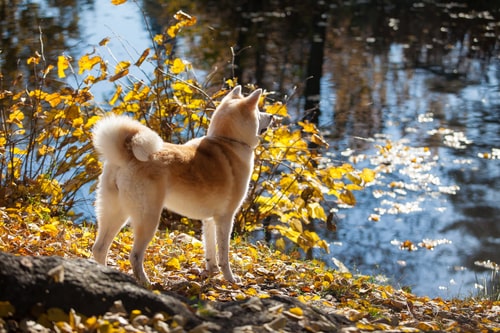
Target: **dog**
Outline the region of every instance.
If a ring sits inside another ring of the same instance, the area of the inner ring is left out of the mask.
[[[130,259],[134,275],[141,284],[149,286],[150,282],[145,273],[143,265],[145,251],[157,228],[163,208],[192,219],[203,220],[202,230],[207,272],[212,275],[221,270],[225,279],[233,284],[241,281],[232,272],[229,261],[229,244],[235,216],[246,196],[254,164],[254,148],[259,144],[259,136],[273,123],[273,116],[259,111],[258,106],[262,92],[259,88],[246,97],[241,94],[241,86],[236,86],[222,100],[212,116],[206,136],[190,140],[183,145],[164,142],[156,132],[127,116],[105,116],[94,125],[93,132],[93,145],[103,160],[103,169],[98,181],[95,206],[97,219],[97,236],[92,251],[96,261],[105,265],[111,242],[127,221],[133,229],[134,238]]]

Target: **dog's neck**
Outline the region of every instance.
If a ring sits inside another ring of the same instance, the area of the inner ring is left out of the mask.
[[[207,136],[207,138],[217,139],[225,141],[232,143],[239,144],[249,149],[252,149],[251,145],[250,145],[247,143],[236,139],[224,136],[216,135],[210,135],[212,136]]]

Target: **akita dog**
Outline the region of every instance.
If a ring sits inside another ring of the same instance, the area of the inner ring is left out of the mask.
[[[237,86],[223,98],[213,115],[206,136],[191,140],[181,145],[164,142],[157,133],[137,121],[125,116],[106,116],[93,127],[93,145],[104,161],[103,170],[97,187],[96,208],[98,231],[96,241],[93,247],[93,256],[99,263],[106,264],[107,255],[112,241],[127,220],[133,229],[134,239],[130,259],[134,274],[140,283],[149,286],[149,280],[144,271],[143,264],[145,251],[157,228],[163,207],[188,218],[203,220],[203,242],[208,273],[217,273],[219,266],[225,279],[231,282],[240,281],[233,275],[229,261],[229,244],[234,218],[246,195],[253,168],[254,149],[259,143],[259,136],[272,122],[273,116],[259,111],[258,105],[262,90],[258,89],[245,98],[241,92],[241,87]]]

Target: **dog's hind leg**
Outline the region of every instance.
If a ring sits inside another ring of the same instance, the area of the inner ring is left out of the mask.
[[[145,286],[149,286],[150,282],[144,271],[143,263],[146,249],[154,235],[158,225],[162,209],[161,205],[155,207],[151,205],[146,209],[149,211],[135,213],[131,218],[131,224],[134,230],[134,238],[133,247],[130,256],[130,260],[134,275],[141,284]]]
[[[96,208],[97,218],[97,237],[92,249],[93,256],[97,262],[106,265],[106,258],[112,241],[126,221],[126,215],[121,208],[118,196],[118,190],[111,180],[105,178],[104,176],[111,176],[111,168],[105,168],[103,174],[100,179],[100,183],[97,192]]]
[[[235,277],[232,272],[229,261],[229,255],[230,237],[231,235],[234,216],[229,214],[228,216],[215,217],[216,233],[216,239],[218,251],[218,264],[222,272],[225,279],[231,282],[240,282],[239,278]]]
[[[114,238],[118,233],[125,222],[125,217],[119,212],[112,210],[116,210],[116,206],[114,207],[111,205],[106,207],[101,215],[98,219],[98,226],[97,237],[92,249],[93,256],[97,262],[106,265],[106,261],[108,252],[112,242]]]
[[[216,253],[216,227],[215,222],[213,218],[203,220],[203,242],[205,254],[206,264],[206,268],[209,274],[213,274],[219,271],[217,264]]]

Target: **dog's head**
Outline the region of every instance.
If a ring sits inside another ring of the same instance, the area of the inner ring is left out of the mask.
[[[258,106],[260,98],[262,94],[262,89],[258,89],[254,91],[248,96],[244,97],[241,92],[241,86],[236,86],[232,91],[225,96],[215,111],[210,124],[207,135],[210,136],[220,136],[243,142],[254,148],[259,143],[258,135],[262,134],[272,123],[274,118],[272,115],[259,111]]]

